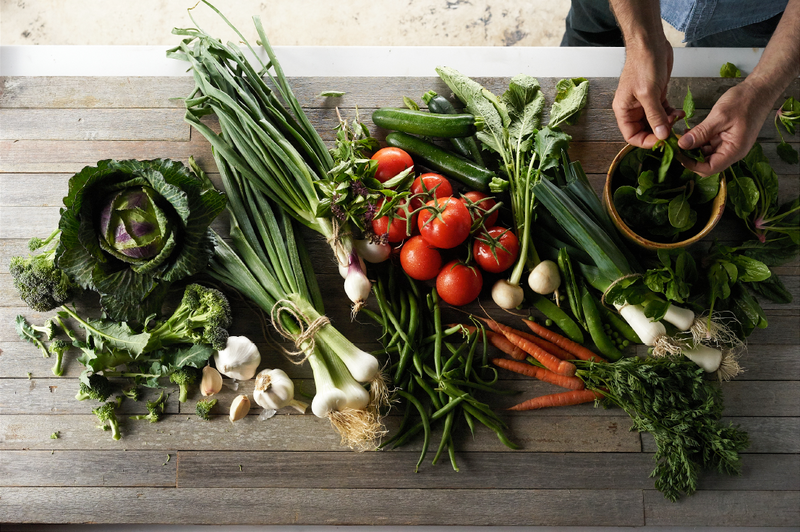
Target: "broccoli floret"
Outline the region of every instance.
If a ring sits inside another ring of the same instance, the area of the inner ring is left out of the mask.
[[[130,388],[123,390],[122,392],[125,397],[134,401],[139,401],[141,398],[141,389],[135,385]]]
[[[38,348],[45,358],[50,357],[50,353],[44,343],[40,338],[39,334],[25,318],[23,315],[17,315],[15,321],[15,329],[20,338],[32,344]]]
[[[171,382],[178,385],[180,390],[179,396],[179,400],[181,403],[186,402],[188,395],[188,391],[190,386],[198,382],[200,375],[200,370],[190,366],[184,366],[171,373],[169,377]]]
[[[108,379],[108,378],[102,375],[94,373],[88,376],[89,384],[81,382],[76,399],[82,401],[82,400],[91,399],[101,402],[105,401],[114,393],[114,387]]]
[[[31,323],[31,328],[40,333],[45,335],[47,340],[51,340],[56,334],[56,329],[55,324],[53,319],[49,319],[51,320],[47,320],[43,326],[37,326]]]
[[[147,349],[149,351],[176,344],[207,344],[218,350],[224,349],[228,336],[227,329],[231,323],[231,311],[229,302],[221,291],[196,284],[190,284],[186,288],[180,305],[168,319],[148,331],[151,335]]]
[[[56,246],[60,237],[60,230],[56,230],[45,240],[34,238],[29,244],[32,254],[27,257],[12,257],[9,270],[12,276],[14,286],[22,299],[31,309],[41,312],[48,311],[68,302],[78,293],[78,287],[68,275],[56,266],[55,261]]]
[[[119,440],[121,436],[120,435],[118,421],[115,412],[116,409],[119,405],[119,401],[109,401],[93,409],[92,411],[97,417],[102,424],[101,428],[112,431],[112,439]]]
[[[217,404],[218,400],[216,399],[204,399],[196,402],[196,412],[197,416],[204,420],[208,421],[210,419],[209,415],[212,408]]]
[[[162,391],[159,397],[155,400],[146,402],[146,406],[148,411],[148,415],[142,415],[132,416],[133,419],[139,419],[137,420],[145,419],[153,423],[158,422],[161,418],[165,408],[167,399],[169,395]]]
[[[56,339],[49,343],[48,349],[50,353],[56,355],[56,360],[52,370],[53,374],[60,377],[63,373],[62,363],[64,354],[72,345],[68,342],[60,339]]]

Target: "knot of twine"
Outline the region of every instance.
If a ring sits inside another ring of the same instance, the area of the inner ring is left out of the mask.
[[[331,217],[331,223],[332,227],[330,236],[326,238],[326,242],[334,251],[334,256],[337,257],[337,263],[345,267],[349,266],[349,258],[347,255],[341,242],[344,237],[352,235],[352,232],[341,232],[341,227],[337,217]]]
[[[608,288],[603,293],[601,298],[601,302],[604,306],[609,307],[608,303],[606,302],[606,298],[609,293],[616,287],[616,285],[626,280],[636,278],[640,278],[644,275],[637,273],[633,273],[621,277],[612,282]]]
[[[276,331],[283,337],[293,342],[298,350],[293,352],[279,345],[280,348],[291,362],[298,365],[304,363],[312,351],[315,345],[315,334],[331,321],[325,316],[321,316],[309,323],[307,318],[300,310],[295,303],[287,299],[283,299],[276,302],[271,311],[271,320]],[[300,329],[299,333],[292,333],[285,328],[280,319],[282,313],[287,313],[297,322]],[[303,344],[307,344],[306,349],[302,348]]]

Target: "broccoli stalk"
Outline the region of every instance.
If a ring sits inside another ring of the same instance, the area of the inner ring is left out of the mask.
[[[43,326],[39,326],[32,324],[30,325],[32,329],[44,335],[48,341],[52,339],[56,335],[56,331],[55,324],[53,319],[48,319]]]
[[[63,373],[63,369],[62,365],[64,353],[71,347],[71,344],[66,341],[59,339],[55,339],[49,344],[48,349],[50,353],[56,355],[56,360],[52,370],[53,374],[60,377]]]
[[[12,257],[9,269],[12,276],[14,286],[22,299],[31,309],[41,312],[46,312],[70,301],[78,293],[78,288],[71,278],[55,264],[56,249],[60,238],[60,230],[56,229],[46,240],[34,238],[29,241],[29,248],[32,253],[27,257]]]
[[[100,427],[104,430],[112,430],[112,439],[119,440],[121,436],[120,434],[118,421],[115,412],[116,409],[119,405],[122,397],[119,397],[117,401],[109,401],[91,410],[102,424]]]
[[[210,412],[213,407],[217,404],[218,400],[216,399],[204,399],[196,402],[196,415],[202,419],[208,421],[210,418]]]
[[[31,324],[21,315],[17,315],[15,321],[15,329],[20,338],[32,344],[38,348],[45,358],[50,357],[50,353],[44,343],[40,338],[39,332],[33,328]]]
[[[231,310],[228,300],[221,291],[196,284],[190,284],[186,288],[180,305],[168,319],[147,332],[151,335],[145,352],[153,351],[176,344],[207,344],[218,350],[224,349],[229,335],[226,329],[231,325]]]
[[[183,403],[187,401],[189,387],[199,381],[200,371],[199,369],[189,366],[183,366],[172,372],[169,376],[171,382],[179,386],[179,402]]]
[[[167,395],[162,391],[159,397],[153,401],[146,401],[146,407],[149,413],[146,415],[140,415],[132,416],[132,419],[136,419],[138,420],[145,419],[152,423],[154,423],[160,420],[165,408],[166,402],[169,395]]]
[[[105,376],[95,373],[88,376],[88,384],[82,381],[80,382],[79,391],[76,395],[76,399],[80,401],[91,399],[101,402],[105,401],[114,393],[114,388],[110,381]]]

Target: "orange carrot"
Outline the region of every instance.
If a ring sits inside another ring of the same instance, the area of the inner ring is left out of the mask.
[[[544,366],[548,369],[560,375],[573,376],[576,370],[575,365],[568,361],[564,361],[545,351],[532,342],[507,330],[503,330],[503,333],[510,342],[523,350],[532,356]]]
[[[498,333],[502,333],[502,331],[509,331],[534,343],[547,352],[563,360],[571,360],[577,358],[570,353],[564,350],[555,344],[528,332],[518,330],[491,319],[486,319],[481,318],[488,325],[490,329]]]
[[[591,402],[604,396],[598,391],[583,389],[585,390],[574,390],[536,397],[528,400],[507,409],[509,410],[522,411],[558,406],[565,406]]]
[[[492,363],[498,367],[524,375],[568,389],[573,390],[579,390],[584,389],[584,384],[582,380],[573,376],[570,377],[557,374],[549,370],[535,366],[522,362],[500,358],[493,358]]]
[[[594,360],[600,362],[606,362],[602,357],[581,345],[530,320],[523,319],[522,321],[536,334],[560,347],[578,358],[584,360]]]
[[[487,338],[492,345],[504,353],[517,360],[525,360],[529,355],[521,349],[513,344],[504,336],[491,330],[486,331]],[[471,334],[477,330],[477,327],[469,325],[463,324],[461,325]],[[479,334],[478,339],[482,338]]]

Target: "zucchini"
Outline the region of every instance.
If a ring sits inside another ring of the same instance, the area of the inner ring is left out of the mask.
[[[482,120],[470,114],[463,113],[449,114],[438,114],[425,111],[400,108],[381,108],[374,111],[372,115],[372,120],[374,124],[382,128],[412,134],[433,137],[449,138],[456,137],[467,137],[476,133],[479,129],[478,125],[482,126]]]
[[[450,138],[450,142],[458,153],[463,156],[471,159],[479,165],[483,166],[484,162],[477,142],[474,136],[458,137]],[[457,111],[450,101],[433,91],[428,91],[422,97],[423,102],[427,105],[430,112],[438,114],[456,114]]]
[[[392,132],[385,137],[388,145],[402,149],[421,162],[423,166],[439,172],[458,181],[470,189],[489,193],[489,184],[495,176],[493,172],[466,159],[422,139],[400,132]]]

